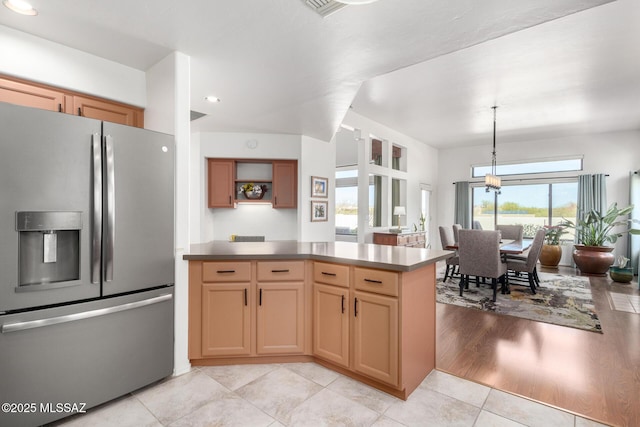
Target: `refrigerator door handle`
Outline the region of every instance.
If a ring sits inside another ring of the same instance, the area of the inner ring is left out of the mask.
[[[52,325],[86,319],[102,316],[110,314],[139,308],[167,301],[173,298],[173,294],[164,294],[152,298],[111,307],[104,308],[66,315],[43,319],[3,324],[0,330],[1,334],[43,327]]]
[[[106,192],[106,207],[105,250],[104,256],[105,268],[105,282],[109,282],[113,280],[114,249],[115,239],[115,186],[114,163],[114,152],[113,137],[106,135],[105,137]]]
[[[91,283],[96,284],[100,282],[101,276],[101,252],[102,230],[102,154],[101,135],[96,133],[92,135],[92,156],[93,178],[93,221],[91,255]]]

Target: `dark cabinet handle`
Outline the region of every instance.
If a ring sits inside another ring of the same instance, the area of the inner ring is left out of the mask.
[[[331,276],[335,277],[336,275],[336,273],[321,272],[322,275]]]
[[[78,116],[82,116],[81,109],[82,108],[78,107]]]
[[[341,311],[344,315],[345,309],[345,304],[344,306],[345,301],[345,297],[346,296],[342,295],[341,300]]]
[[[357,307],[358,301],[356,297],[354,300],[354,317],[357,317],[358,312]]]
[[[233,203],[232,202],[232,197],[233,196],[229,195],[229,204]]]
[[[244,291],[244,305],[246,306],[248,305],[247,288],[245,288]]]
[[[279,270],[271,270],[272,273],[285,273],[289,272],[289,269],[283,269]]]
[[[365,278],[364,281],[367,282],[372,283],[381,284],[384,282],[377,280],[369,279]]]
[[[220,274],[231,273],[235,273],[235,270],[217,270],[217,273]]]
[[[62,112],[62,105],[60,102],[58,105],[58,112]]]
[[[262,289],[260,289],[259,292],[259,304],[261,307],[262,303]]]

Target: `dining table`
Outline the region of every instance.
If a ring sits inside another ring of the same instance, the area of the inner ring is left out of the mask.
[[[507,240],[501,241],[500,248],[500,253],[503,255],[517,255],[521,254],[526,251],[530,247],[532,243],[532,239],[524,239],[519,241],[511,240]],[[457,242],[451,245],[448,245],[444,248],[447,250],[458,250],[458,244]]]

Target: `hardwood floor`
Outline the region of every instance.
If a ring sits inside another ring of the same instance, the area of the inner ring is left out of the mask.
[[[594,304],[602,325],[603,334],[494,314],[445,304],[437,304],[437,345],[436,368],[454,375],[554,406],[609,425],[618,426],[640,426],[640,314],[612,310],[609,301],[608,291],[639,295],[637,277],[632,284],[618,284],[605,277],[590,277]],[[561,267],[559,273],[576,275],[575,269]]]

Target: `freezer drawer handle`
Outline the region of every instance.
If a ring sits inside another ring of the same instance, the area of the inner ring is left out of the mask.
[[[170,300],[173,298],[173,294],[164,294],[159,296],[140,301],[128,303],[116,306],[83,312],[43,319],[6,324],[2,325],[1,332],[4,333],[14,332],[47,326],[101,316],[134,309]]]

